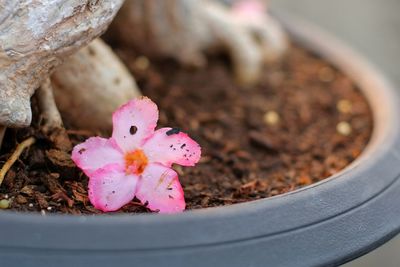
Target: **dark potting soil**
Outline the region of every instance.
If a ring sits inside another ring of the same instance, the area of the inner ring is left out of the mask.
[[[143,93],[158,104],[160,112],[159,127],[169,126],[179,127],[202,145],[202,157],[200,163],[192,168],[175,166],[183,186],[188,209],[219,206],[265,198],[292,191],[322,180],[340,171],[360,155],[371,135],[372,121],[370,110],[364,98],[350,79],[325,61],[297,47],[292,48],[282,63],[266,68],[260,84],[253,88],[240,87],[234,83],[227,62],[221,58],[213,58],[206,69],[188,70],[169,60],[148,63],[147,58],[137,57],[126,49],[117,49],[118,53],[133,73]],[[101,213],[92,207],[87,197],[87,178],[74,165],[67,153],[54,148],[54,144],[34,126],[20,130],[8,130],[0,156],[0,166],[8,159],[17,144],[30,136],[35,136],[38,142],[25,151],[6,176],[0,188],[0,199],[7,199],[11,209],[22,211],[60,212],[76,214]],[[69,129],[68,133],[74,145],[95,134]],[[121,212],[144,212],[148,211],[136,199],[121,209]]]

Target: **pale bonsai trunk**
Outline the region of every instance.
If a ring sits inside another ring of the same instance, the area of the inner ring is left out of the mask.
[[[7,0],[0,0],[0,67],[1,71],[0,76],[0,127],[27,127],[31,121],[30,98],[36,90],[49,75],[55,67],[61,63],[63,58],[73,53],[104,32],[106,28],[111,21],[122,4],[123,0],[96,1],[90,0],[56,0],[52,1],[24,0],[11,1]]]

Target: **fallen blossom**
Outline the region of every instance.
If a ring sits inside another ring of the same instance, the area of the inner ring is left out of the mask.
[[[199,145],[186,134],[175,128],[163,128],[155,130],[158,118],[158,108],[149,98],[143,97],[138,99],[134,99],[119,108],[113,115],[113,130],[111,138],[91,137],[81,144],[74,147],[72,154],[72,159],[75,163],[89,178],[89,198],[94,207],[103,211],[116,211],[136,197],[151,210],[163,213],[174,213],[183,211],[185,207],[184,194],[176,172],[171,167],[174,163],[184,166],[193,166],[200,160],[201,150]]]

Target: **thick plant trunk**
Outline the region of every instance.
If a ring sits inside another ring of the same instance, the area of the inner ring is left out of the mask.
[[[31,0],[0,0],[0,126],[21,127],[28,126],[31,120],[30,97],[54,68],[61,63],[62,59],[76,51],[87,44],[102,33],[111,21],[122,4],[124,0],[55,0],[51,1]]]

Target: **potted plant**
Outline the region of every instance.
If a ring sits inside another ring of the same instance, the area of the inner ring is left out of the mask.
[[[193,210],[173,215],[151,214],[115,214],[111,216],[88,216],[54,215],[44,216],[38,213],[18,213],[5,210],[0,213],[1,239],[0,259],[6,265],[27,266],[35,265],[48,266],[58,265],[65,266],[89,264],[103,266],[118,265],[167,266],[317,266],[337,265],[357,257],[373,249],[398,233],[399,211],[395,204],[398,199],[398,176],[400,169],[397,165],[399,144],[400,126],[396,119],[399,109],[398,95],[377,72],[350,50],[328,35],[310,25],[290,16],[278,15],[280,21],[294,42],[331,63],[352,80],[367,99],[373,116],[373,133],[368,145],[357,159],[344,169],[325,179],[293,191],[268,198],[221,207]],[[64,144],[65,130],[58,130],[53,145],[59,150]],[[251,141],[272,150],[276,149],[254,133]],[[57,124],[50,124],[50,133],[61,128],[59,119]],[[274,123],[276,116],[268,114],[266,121]],[[50,153],[46,155],[56,161],[63,158],[59,155],[55,156]],[[75,192],[69,193],[77,197],[80,189],[75,188]],[[47,88],[45,83],[40,89],[45,93]],[[338,128],[345,135],[346,127]],[[52,163],[59,166],[60,162]]]

